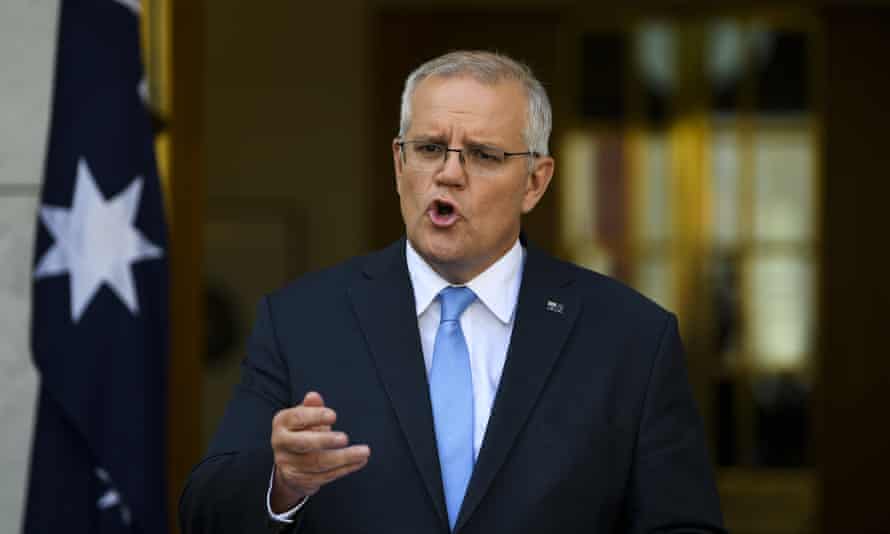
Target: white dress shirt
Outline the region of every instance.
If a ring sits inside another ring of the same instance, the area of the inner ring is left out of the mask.
[[[465,284],[477,297],[462,314],[460,322],[467,344],[469,354],[474,396],[474,457],[478,457],[505,362],[513,327],[524,262],[525,252],[518,239],[513,247],[490,267]],[[406,260],[414,295],[424,362],[428,377],[431,370],[435,339],[441,315],[441,305],[437,297],[440,291],[451,284],[441,277],[416,251],[406,239]],[[291,522],[294,515],[307,500],[282,514],[272,513],[270,500],[273,477],[267,493],[267,509],[271,518],[283,522]]]

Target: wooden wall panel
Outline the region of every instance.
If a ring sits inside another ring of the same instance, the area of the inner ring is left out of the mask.
[[[890,533],[890,508],[887,504],[887,486],[890,481],[890,415],[890,351],[887,333],[890,302],[887,259],[890,192],[890,74],[886,57],[890,49],[890,11],[886,8],[860,8],[838,7],[823,11],[826,45],[824,169],[822,314],[820,387],[815,422],[818,430],[817,459],[821,476],[822,532]]]
[[[168,496],[172,532],[176,532],[177,504],[186,477],[201,456],[200,413],[204,335],[202,265],[204,214],[205,163],[203,121],[205,42],[205,14],[203,1],[188,0],[171,2],[171,110],[169,120],[170,145],[169,210],[171,277],[171,351],[169,372],[168,421]]]

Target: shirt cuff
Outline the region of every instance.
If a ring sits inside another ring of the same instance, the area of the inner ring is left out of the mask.
[[[275,521],[283,523],[292,523],[296,514],[303,506],[307,501],[309,497],[304,497],[300,502],[290,509],[283,513],[279,514],[274,513],[271,508],[271,493],[274,482],[275,469],[273,465],[266,501],[267,509],[270,518]]]

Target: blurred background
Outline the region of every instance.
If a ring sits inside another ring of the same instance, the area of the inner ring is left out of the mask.
[[[889,533],[890,508],[885,504],[890,473],[890,354],[884,336],[890,303],[886,272],[890,105],[890,7],[880,2],[635,1],[622,3],[493,0],[472,2],[344,1],[334,3],[144,0],[143,9],[144,58],[155,119],[159,165],[167,193],[173,277],[170,442],[171,507],[190,468],[201,456],[236,382],[257,299],[298,275],[383,246],[402,235],[389,146],[398,126],[399,97],[405,76],[423,60],[459,47],[501,51],[528,63],[549,90],[555,113],[551,144],[558,166],[550,192],[525,224],[530,239],[544,249],[620,279],[678,314],[687,348],[690,377],[705,422],[728,528],[737,534]],[[0,59],[15,59],[0,108],[24,136],[4,133],[0,143],[0,248],[5,267],[0,279],[3,338],[11,341],[0,360],[9,382],[0,405],[4,427],[17,429],[0,449],[0,467],[12,474],[0,486],[0,524],[18,522],[31,421],[34,380],[26,345],[30,253],[47,115],[57,1],[36,0],[14,4],[0,28]]]

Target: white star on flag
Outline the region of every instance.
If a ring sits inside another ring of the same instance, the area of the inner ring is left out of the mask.
[[[109,473],[104,469],[99,467],[94,470],[96,475],[107,488],[97,502],[97,508],[103,511],[118,506],[120,507],[121,520],[126,525],[130,525],[132,520],[131,513],[128,507],[122,503],[121,497],[118,491],[112,486],[112,482]]]
[[[72,320],[78,322],[90,302],[104,281],[133,314],[138,314],[139,306],[131,269],[131,263],[162,257],[163,250],[146,239],[134,225],[140,202],[143,184],[142,177],[137,177],[119,194],[106,201],[98,188],[85,160],[81,158],[78,162],[76,179],[71,209],[47,205],[41,205],[40,216],[55,241],[40,260],[34,274],[36,279],[70,273],[70,305]]]

